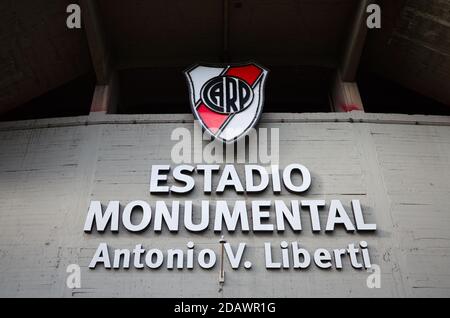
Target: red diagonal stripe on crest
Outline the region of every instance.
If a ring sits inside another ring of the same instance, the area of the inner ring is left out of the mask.
[[[260,76],[262,72],[262,69],[254,65],[248,65],[244,66],[240,66],[230,67],[224,75],[231,76],[241,79],[245,81],[251,86],[253,86],[253,85]]]
[[[217,113],[208,108],[207,106],[202,103],[198,106],[197,111],[199,116],[208,129],[214,134],[219,130],[222,125],[227,119],[229,115]]]
[[[203,122],[206,127],[214,134],[218,132],[222,126],[230,116],[230,115],[215,112],[202,103],[197,107],[197,112],[199,117]],[[262,69],[254,65],[246,65],[244,66],[237,66],[231,67],[226,71],[225,76],[232,76],[240,79],[247,82],[251,87],[261,75],[264,71]]]

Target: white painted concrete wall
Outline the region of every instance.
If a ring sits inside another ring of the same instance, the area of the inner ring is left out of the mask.
[[[116,248],[132,248],[138,243],[159,248],[183,247],[191,239],[200,247],[209,247],[219,251],[218,235],[209,230],[203,234],[191,234],[182,230],[177,234],[146,232],[134,235],[123,231],[118,234],[85,234],[82,229],[90,200],[129,202],[134,199],[157,200],[148,194],[149,169],[152,164],[170,163],[170,132],[179,125],[192,129],[191,116],[99,116],[6,123],[0,123],[0,297],[34,296],[77,297],[81,296],[192,297],[294,297],[317,296],[333,297],[388,296],[402,297],[450,296],[450,119],[444,117],[355,114],[264,115],[260,127],[280,127],[280,160],[282,166],[296,162],[304,164],[312,171],[313,187],[304,198],[340,199],[349,203],[351,199],[361,199],[368,221],[377,222],[378,230],[373,234],[348,234],[339,229],[332,234],[311,234],[307,227],[301,234],[291,232],[268,234],[226,234],[228,241],[249,243],[248,257],[255,259],[253,269],[233,271],[227,264],[225,286],[220,292],[218,282],[218,266],[210,271],[200,269],[188,270],[107,270],[100,268],[90,271],[87,267],[98,244],[104,241]],[[262,242],[297,241],[308,248],[341,248],[362,238],[369,242],[372,262],[381,266],[382,274],[381,289],[370,289],[366,287],[367,271],[353,269],[346,260],[343,270],[321,270],[314,266],[305,271],[290,270],[268,271],[263,267]],[[82,267],[82,288],[74,291],[66,287],[66,266],[74,262]],[[196,200],[206,199],[203,194],[197,190],[185,198]],[[294,195],[284,192],[278,197],[288,200],[294,199]],[[249,198],[261,197],[274,200],[271,192]],[[230,193],[223,196],[231,200],[237,199]]]

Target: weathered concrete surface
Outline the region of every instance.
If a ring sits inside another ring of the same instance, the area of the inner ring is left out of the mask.
[[[382,9],[382,28],[378,30],[371,30],[366,43],[365,52],[362,59],[362,68],[399,83],[403,86],[438,100],[446,105],[450,105],[450,2],[446,0],[382,0],[378,1]]]
[[[197,268],[193,270],[123,270],[87,269],[88,264],[98,244],[103,241],[116,248],[131,248],[142,242],[146,248],[184,248],[187,241],[192,240],[200,247],[210,247],[218,252],[220,235],[209,230],[203,234],[191,234],[183,230],[176,234],[146,232],[133,235],[122,230],[118,235],[82,232],[89,200],[128,202],[135,199],[151,201],[161,198],[148,195],[149,168],[152,164],[169,163],[171,147],[170,134],[174,128],[182,126],[192,129],[191,116],[101,116],[8,123],[0,123],[0,296],[61,296],[68,297],[91,296],[128,296],[145,297],[160,296],[253,297],[293,297],[316,296],[336,297],[383,296],[405,297],[450,296],[450,119],[443,117],[354,114],[265,115],[260,127],[280,127],[280,165],[300,162],[311,170],[313,181],[312,189],[301,198],[341,199],[346,205],[352,199],[361,199],[368,221],[377,223],[379,229],[373,234],[348,234],[340,228],[332,234],[312,234],[306,219],[304,223],[305,230],[299,234],[291,232],[267,234],[225,234],[230,242],[243,241],[249,243],[248,258],[255,259],[253,269],[233,271],[226,263],[226,284],[221,292],[218,283],[218,266],[209,271]],[[320,270],[314,266],[305,271],[288,270],[268,271],[263,266],[263,242],[298,241],[309,250],[317,248],[341,248],[362,238],[368,241],[373,263],[381,265],[382,277],[381,289],[370,289],[366,287],[367,272],[353,269],[346,259],[343,270]],[[82,289],[72,290],[66,287],[66,267],[74,262],[82,267]],[[180,199],[216,199],[196,191]],[[275,199],[270,192],[247,197]],[[277,197],[287,200],[295,199],[292,194],[284,192]],[[223,197],[235,201],[236,197],[227,192]]]

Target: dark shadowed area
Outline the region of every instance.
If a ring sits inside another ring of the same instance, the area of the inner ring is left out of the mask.
[[[98,52],[103,53],[98,42],[89,41],[93,34],[102,33],[109,65],[118,76],[116,112],[125,114],[140,113],[189,113],[190,109],[186,82],[182,72],[194,63],[205,62],[209,63],[256,61],[270,70],[266,90],[265,112],[328,112],[334,110],[331,101],[333,79],[341,64],[359,6],[360,0],[289,1],[261,0],[189,1],[173,0],[138,1],[102,0],[94,1],[96,8],[96,25],[102,32],[83,20],[83,28],[70,30],[66,26],[68,0],[47,0],[25,1],[5,0],[0,2],[0,120],[9,120],[84,115],[89,113],[96,84],[103,84],[99,70],[102,66],[95,57]],[[381,0],[382,16],[382,29],[369,30],[366,37],[358,44],[362,46],[361,60],[355,61],[358,71],[357,81],[365,112],[448,115],[450,107],[450,2],[445,0]]]

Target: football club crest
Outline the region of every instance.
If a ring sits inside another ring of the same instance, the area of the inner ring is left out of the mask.
[[[185,72],[188,81],[190,94],[190,101],[194,115],[204,128],[214,137],[227,143],[232,142],[245,135],[257,122],[262,112],[264,99],[264,85],[269,71],[254,63],[247,64],[215,66],[198,64]]]

